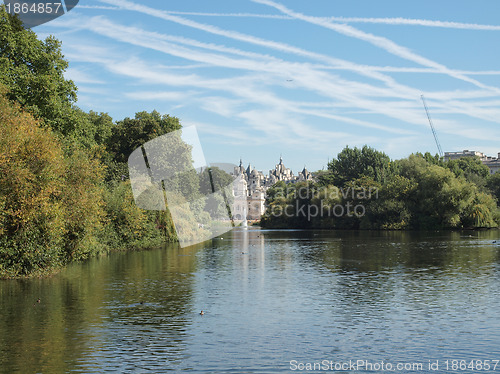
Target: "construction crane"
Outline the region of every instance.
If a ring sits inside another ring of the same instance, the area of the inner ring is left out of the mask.
[[[431,118],[426,103],[424,96],[425,95],[421,95],[421,99],[423,103],[427,116],[433,135],[438,149],[439,156],[442,157],[443,157],[443,152],[440,144]]]

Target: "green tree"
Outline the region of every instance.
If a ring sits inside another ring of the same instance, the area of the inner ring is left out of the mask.
[[[64,152],[61,143],[49,129],[40,127],[38,122],[30,115],[8,100],[3,93],[0,93],[0,176],[0,265],[0,272],[4,275],[20,275],[49,268],[63,264],[72,259],[86,258],[104,249],[97,239],[103,227],[104,217],[101,182],[102,177],[100,164],[78,148],[74,149],[71,154]]]
[[[93,130],[91,134],[96,144],[106,144],[107,141],[112,134],[113,129],[115,125],[112,118],[108,114],[103,112],[99,113],[93,111],[89,111],[87,115],[90,122],[91,122]]]
[[[203,170],[199,175],[199,179],[200,193],[205,196],[209,196],[206,198],[204,210],[210,213],[210,217],[220,219],[230,217],[231,207],[234,200],[232,193],[232,185],[234,178],[223,170],[217,167],[211,167]]]
[[[331,170],[326,169],[328,170],[320,170],[315,172],[314,175],[318,185],[324,186],[333,185],[334,185],[335,181],[335,177]]]
[[[144,111],[136,113],[135,118],[128,117],[123,120],[118,122],[112,129],[111,133],[106,142],[107,148],[113,157],[114,161],[122,163],[126,163],[131,153],[136,149],[148,141],[175,130],[180,130],[181,126],[178,118],[167,115],[162,115],[156,111],[149,113]]]
[[[88,152],[76,147],[70,150],[66,146],[64,185],[61,196],[61,202],[64,207],[66,232],[65,236],[65,261],[86,259],[106,250],[105,246],[99,242],[99,236],[104,228],[105,218],[104,202],[103,198],[105,190],[102,184],[103,172],[103,167],[99,160],[89,156]]]
[[[18,103],[26,110],[37,118],[42,119],[52,128],[63,134],[71,134],[74,129],[74,116],[72,104],[76,101],[76,93],[77,89],[73,82],[64,78],[64,73],[67,68],[68,64],[61,52],[61,43],[52,36],[47,37],[44,41],[38,40],[36,34],[31,30],[25,29],[19,19],[8,14],[4,6],[0,6],[0,82],[8,88],[7,98]]]
[[[200,176],[200,191],[205,194],[210,193],[224,189],[229,185],[233,183],[234,178],[223,170],[217,167],[211,167],[203,170]]]
[[[145,246],[156,245],[166,241],[172,241],[175,237],[175,232],[171,218],[167,211],[148,211],[141,209],[135,204],[134,199],[129,181],[120,181],[112,184],[105,192],[105,208],[108,228],[105,232],[105,237],[101,239],[111,247],[119,249],[138,246]]]
[[[380,189],[378,197],[368,202],[367,214],[363,219],[361,227],[365,228],[398,230],[411,228],[412,220],[412,209],[415,205],[418,185],[415,181],[400,175],[393,175]]]
[[[429,164],[439,165],[440,166],[444,166],[443,160],[442,159],[439,155],[439,154],[432,155],[430,152],[426,152],[423,157]]]
[[[462,221],[464,227],[469,227],[484,228],[497,227],[500,220],[498,209],[496,203],[491,195],[479,191],[475,196],[472,202],[466,207],[464,216]]]
[[[328,165],[328,169],[332,172],[335,185],[343,186],[347,182],[364,176],[369,177],[378,182],[383,182],[389,174],[390,170],[390,158],[385,154],[365,145],[360,149],[356,147],[352,149],[346,146],[337,156],[337,158],[332,160]]]
[[[416,152],[415,155],[424,159],[427,163],[431,165],[435,165],[444,166],[444,162],[441,157],[437,154],[433,155],[429,152],[427,152],[424,154],[423,154],[420,152]]]
[[[442,163],[439,158],[430,155],[414,154],[405,159],[393,161],[387,164],[379,163],[379,173],[373,173],[375,163],[366,167],[361,150],[346,148],[338,158],[332,162],[332,173],[339,181],[343,181],[341,189],[323,180],[316,184],[309,184],[306,192],[300,190],[300,184],[274,186],[268,190],[266,202],[267,210],[261,222],[265,227],[294,228],[314,227],[332,229],[425,229],[495,227],[500,224],[500,215],[494,197],[480,190],[477,185],[466,179],[466,172],[483,178],[485,174],[482,166],[468,160],[462,166],[464,170],[458,176]],[[489,188],[493,191],[498,191],[500,173],[499,177],[493,176],[489,178]],[[315,213],[310,217],[306,217],[302,214],[287,215],[286,206],[293,208],[288,211],[300,214],[300,210]],[[337,208],[337,213],[345,212],[342,216],[327,214],[333,208]],[[380,175],[381,182],[375,178]],[[349,155],[354,158],[349,161]],[[373,150],[372,154],[378,154]]]
[[[287,213],[287,209],[295,200],[296,189],[294,185],[288,185],[283,181],[278,181],[266,191],[266,199],[265,203],[266,207],[266,211],[261,219],[261,227],[281,227],[285,228],[294,227],[290,217]]]
[[[486,185],[487,179],[490,174],[489,168],[481,162],[478,156],[474,157],[463,157],[459,159],[455,160],[451,160],[446,163],[446,167],[452,171],[457,177],[462,176],[468,181],[475,184],[479,187],[483,189]]]
[[[486,194],[482,193],[474,183],[470,183],[462,173],[458,176],[447,168],[427,163],[423,157],[416,155],[411,155],[408,159],[400,161],[401,175],[416,183],[418,187],[413,194],[407,197],[407,205],[411,213],[411,227],[419,229],[429,229],[475,227],[491,227],[497,225],[497,207],[491,204],[492,200],[487,198]],[[467,160],[466,165],[475,164]]]
[[[497,201],[500,201],[500,172],[497,172],[489,177],[487,181],[487,186],[489,190],[497,199]]]
[[[7,87],[7,97],[58,133],[70,138],[85,148],[89,149],[105,142],[111,133],[112,119],[104,113],[98,114],[94,112],[86,113],[75,105],[77,98],[77,88],[73,82],[64,78],[64,74],[69,64],[64,58],[61,49],[61,42],[51,36],[47,37],[44,41],[38,39],[35,33],[29,29],[25,29],[19,19],[10,15],[5,10],[5,6],[0,6],[0,83]]]

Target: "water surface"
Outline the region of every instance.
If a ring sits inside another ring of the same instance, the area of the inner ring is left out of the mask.
[[[145,251],[119,253],[70,266],[55,276],[44,279],[0,281],[0,373],[108,372],[175,372],[186,371],[212,373],[236,372],[249,373],[298,372],[299,364],[364,360],[373,363],[422,363],[424,370],[400,370],[396,372],[427,372],[429,362],[439,361],[439,372],[458,372],[446,369],[444,360],[500,360],[500,247],[494,243],[500,236],[498,231],[452,233],[276,231],[250,229],[233,231],[206,243],[182,249],[176,245]],[[472,368],[460,372],[479,372]],[[346,370],[339,372],[365,372]]]

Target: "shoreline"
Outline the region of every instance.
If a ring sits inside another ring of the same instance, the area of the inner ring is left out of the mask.
[[[492,228],[469,228],[457,229],[453,228],[447,229],[426,230],[410,229],[337,229],[315,228],[290,228],[263,227],[259,225],[252,224],[249,229],[256,229],[264,231],[277,231],[288,232],[292,231],[307,232],[312,232],[316,231],[323,232],[338,232],[389,233],[393,232],[404,233],[436,233],[441,232],[445,233],[476,232],[492,232],[496,231],[500,233],[500,227]],[[166,241],[158,244],[141,247],[136,246],[127,248],[117,249],[112,249],[106,252],[103,252],[95,256],[83,260],[73,261],[66,264],[45,269],[38,269],[28,274],[12,276],[4,275],[0,275],[0,281],[18,280],[47,279],[52,277],[58,274],[70,265],[79,263],[81,264],[99,257],[104,257],[118,253],[122,253],[136,251],[146,251],[153,250],[165,245],[179,243]]]

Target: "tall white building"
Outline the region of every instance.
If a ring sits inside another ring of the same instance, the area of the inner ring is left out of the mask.
[[[286,168],[281,157],[279,163],[275,166],[274,170],[270,170],[267,176],[250,165],[245,169],[241,159],[239,166],[234,168],[233,175],[237,177],[233,185],[234,202],[233,205],[233,215],[235,219],[244,219],[245,215],[248,220],[258,220],[265,213],[265,201],[267,189],[279,181],[283,181],[286,183],[295,183],[301,181],[313,181],[313,175],[305,168],[295,177],[291,169]]]

